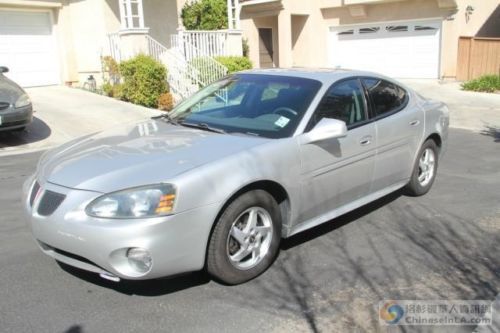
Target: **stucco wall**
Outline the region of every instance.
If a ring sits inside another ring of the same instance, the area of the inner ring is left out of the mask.
[[[150,28],[150,35],[164,45],[168,47],[170,46],[170,35],[176,33],[178,26],[178,19],[177,0],[143,0],[145,26]]]
[[[249,18],[241,21],[241,27],[243,31],[243,35],[248,41],[250,47],[250,51],[249,56],[251,60],[255,67],[260,67],[259,50],[259,39],[258,28],[269,28],[273,29],[273,47],[274,53],[273,58],[275,66],[279,66],[279,59],[278,36],[278,21],[277,16],[265,16],[259,17]]]
[[[461,36],[475,36],[484,23],[499,5],[499,0],[457,0],[458,11],[454,16],[454,20],[443,22],[442,55],[442,76],[445,78],[453,78],[456,76],[456,72],[458,44],[458,38]],[[466,8],[469,4],[474,7],[474,11],[467,21],[466,14]]]

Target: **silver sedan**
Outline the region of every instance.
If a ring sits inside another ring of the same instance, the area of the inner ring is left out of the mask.
[[[424,195],[431,187],[435,178],[439,159],[445,150],[449,123],[448,109],[443,103],[426,99],[394,80],[368,72],[333,70],[275,70],[242,71],[206,87],[162,117],[78,139],[46,153],[40,160],[36,173],[25,184],[24,210],[36,241],[44,253],[63,263],[100,274],[104,278],[116,281],[123,279],[150,279],[204,269],[216,279],[228,284],[238,284],[258,276],[270,266],[278,254],[280,240],[321,224],[402,188],[411,196]]]

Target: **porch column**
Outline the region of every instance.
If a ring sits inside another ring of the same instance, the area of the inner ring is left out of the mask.
[[[293,66],[292,43],[292,31],[291,16],[289,12],[284,10],[279,13],[278,18],[278,34],[279,62],[278,66],[284,68]]]

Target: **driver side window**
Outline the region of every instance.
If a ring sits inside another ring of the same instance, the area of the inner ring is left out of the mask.
[[[367,119],[363,89],[358,79],[351,79],[335,84],[328,92],[318,108],[314,116],[314,125],[324,118],[329,118],[341,120],[345,122],[347,126],[353,125],[357,123],[365,121]]]

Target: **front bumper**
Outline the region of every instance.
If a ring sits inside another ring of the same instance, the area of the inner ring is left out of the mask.
[[[170,216],[150,219],[121,220],[117,219],[99,219],[87,216],[84,211],[86,205],[97,197],[101,193],[70,189],[46,182],[41,184],[41,191],[30,206],[30,195],[33,185],[26,187],[24,198],[24,211],[34,237],[43,252],[57,260],[78,268],[98,273],[117,276],[123,279],[135,280],[152,279],[202,269],[204,265],[206,248],[211,228],[219,209],[218,204],[201,207]],[[126,258],[126,250],[135,247],[145,249],[152,255],[152,268],[145,274],[135,271]],[[65,199],[50,216],[39,215],[41,199],[46,191],[50,191],[65,195]]]
[[[32,122],[33,116],[33,112],[32,105],[29,105],[18,109],[11,107],[5,110],[0,110],[0,131],[13,130],[11,129],[21,128],[26,126]]]

